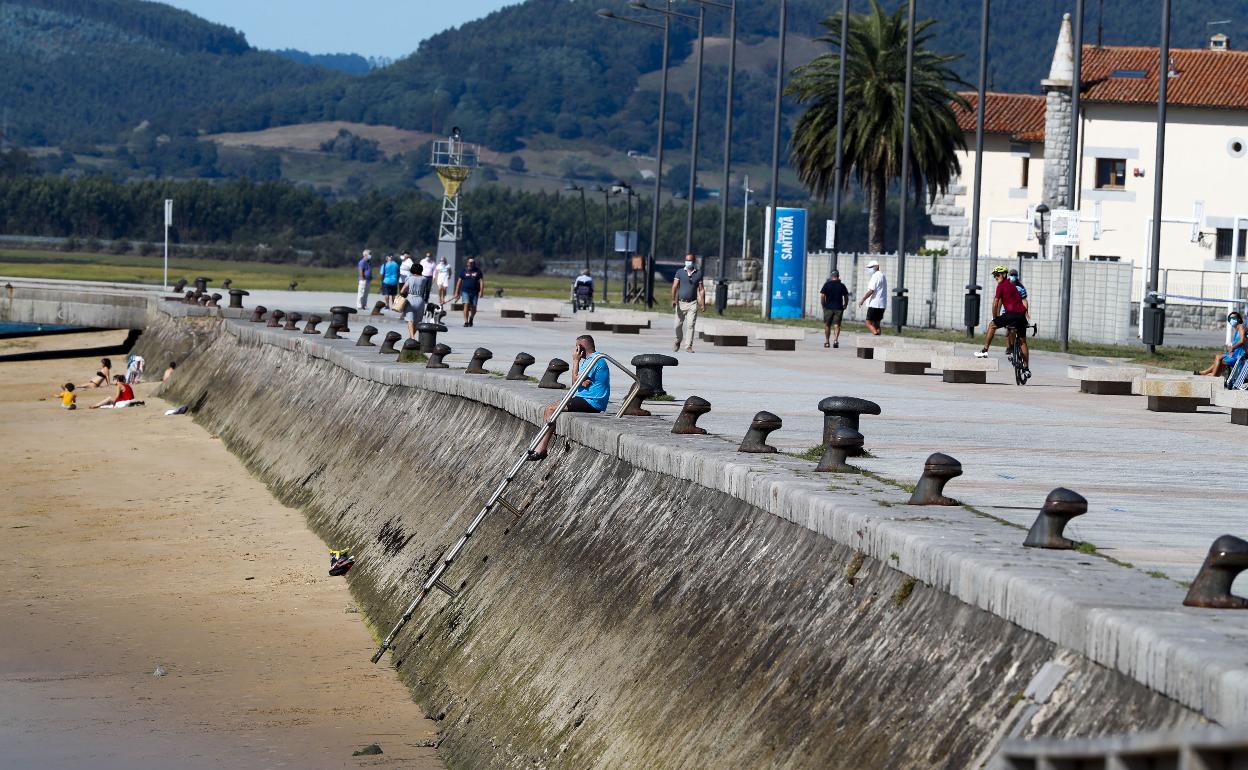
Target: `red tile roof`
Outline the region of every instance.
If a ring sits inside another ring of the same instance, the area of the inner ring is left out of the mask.
[[[1248,51],[1193,49],[1171,49],[1171,57],[1178,74],[1169,78],[1167,104],[1179,106],[1194,106],[1235,109],[1248,109]],[[1083,53],[1083,99],[1090,102],[1140,104],[1156,104],[1158,95],[1159,48],[1117,46],[1105,47],[1085,46]],[[1143,73],[1142,77],[1122,74],[1130,72]]]
[[[1044,142],[1045,100],[1044,95],[989,92],[986,96],[985,133],[1008,135],[1011,139],[1024,142]],[[977,93],[962,93],[969,103],[969,110],[956,104],[952,107],[960,128],[969,133],[976,132],[976,111]]]

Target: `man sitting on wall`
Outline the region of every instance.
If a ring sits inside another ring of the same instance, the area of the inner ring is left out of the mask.
[[[576,383],[576,392],[569,400],[565,408],[566,412],[599,413],[605,411],[610,397],[610,383],[608,363],[604,358],[599,357],[582,372],[582,363],[591,357],[597,349],[593,337],[586,334],[576,338],[571,365],[572,381]],[[545,458],[554,432],[553,425],[547,424],[536,447],[530,452],[527,459],[537,461]],[[543,418],[548,424],[559,407],[559,401],[546,405]]]

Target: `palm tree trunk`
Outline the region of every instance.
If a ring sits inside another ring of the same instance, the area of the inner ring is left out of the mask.
[[[871,174],[868,182],[869,218],[869,251],[876,254],[882,254],[884,250],[884,235],[887,183],[886,177],[883,169],[878,169]]]

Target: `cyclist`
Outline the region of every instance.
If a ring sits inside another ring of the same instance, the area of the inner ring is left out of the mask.
[[[1023,358],[1024,369],[1029,369],[1029,352],[1026,340],[1027,308],[1017,288],[1008,278],[1008,269],[1001,265],[994,267],[992,274],[997,283],[992,308],[993,318],[988,326],[983,349],[974,355],[983,358],[988,357],[988,351],[997,328],[1013,329],[1019,336],[1021,353]]]

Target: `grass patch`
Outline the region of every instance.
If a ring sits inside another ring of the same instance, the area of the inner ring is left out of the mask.
[[[1085,554],[1097,554],[1097,547],[1093,544],[1089,542],[1082,542],[1076,547],[1077,552]]]
[[[1169,579],[1167,574],[1159,570],[1149,570],[1146,574],[1152,578],[1161,579]]]
[[[649,397],[642,400],[649,402],[672,402],[676,401],[676,398],[669,394],[666,393]]]
[[[895,562],[899,562],[899,554],[896,552],[890,552],[889,559]]]
[[[860,551],[854,554],[845,570],[845,577],[846,581],[852,583],[854,579],[860,571],[865,561],[866,555]]]
[[[796,458],[812,462],[818,462],[822,457],[824,450],[823,445],[816,445],[800,453],[794,452],[785,453]]]
[[[914,577],[907,576],[892,596],[892,603],[895,608],[900,608],[912,594],[917,581]]]

